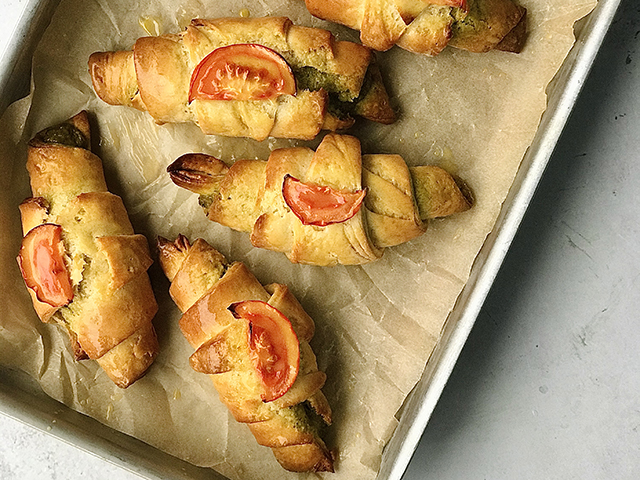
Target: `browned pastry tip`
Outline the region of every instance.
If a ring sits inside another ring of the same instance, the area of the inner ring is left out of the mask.
[[[484,53],[494,49],[499,49],[500,42],[505,41],[504,50],[518,53],[521,49],[526,37],[526,9],[518,5],[511,0],[475,0],[469,3],[469,12],[453,24],[453,34],[449,45],[454,47],[478,53]],[[509,44],[521,47],[510,50],[506,48]]]
[[[520,7],[522,15],[518,23],[500,42],[496,47],[496,49],[503,51],[515,53],[520,53],[523,49],[526,42],[527,34],[527,12],[524,7]]]
[[[211,155],[190,153],[179,158],[170,165],[167,170],[173,182],[177,185],[199,194],[206,194],[214,191],[216,186],[224,177],[228,171],[228,167],[221,161],[212,161]]]
[[[143,108],[138,101],[133,101],[137,98],[138,90],[136,80],[136,75],[133,55],[133,51],[118,51],[114,52],[96,52],[91,55],[88,62],[92,83],[97,95],[105,102],[112,105],[123,105]]]
[[[420,166],[416,167],[410,167],[416,199],[421,219],[425,220],[444,217],[465,211],[471,208],[474,202],[472,193],[466,183],[454,177],[441,167],[433,166]]]

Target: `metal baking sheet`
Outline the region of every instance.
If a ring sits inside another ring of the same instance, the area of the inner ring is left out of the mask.
[[[384,452],[379,479],[398,480],[402,477],[486,297],[541,177],[621,0],[600,0],[595,10],[577,26],[577,41],[558,74],[548,89],[548,106],[533,142],[525,156],[494,229],[487,239],[476,260],[469,280],[447,322],[442,338],[427,364],[422,377],[403,407],[399,425]],[[59,438],[148,479],[218,480],[225,478],[210,469],[199,468],[175,458],[72,410],[43,394],[35,382],[22,373],[0,367],[0,412]],[[27,0],[7,48],[0,58],[0,113],[12,102],[28,93],[31,55],[60,0]]]

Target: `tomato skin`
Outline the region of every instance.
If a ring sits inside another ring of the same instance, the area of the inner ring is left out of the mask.
[[[459,8],[466,11],[468,8],[467,4],[467,0],[445,0],[443,3],[448,6]]]
[[[431,4],[440,5],[452,7],[459,8],[465,11],[468,9],[467,0],[430,0],[424,3]]]
[[[54,307],[63,307],[72,301],[74,296],[71,281],[63,257],[65,249],[62,240],[62,227],[55,224],[46,223],[37,226],[28,232],[23,239],[18,258],[18,262],[27,287],[34,291],[38,300]]]
[[[248,326],[248,337],[251,360],[262,382],[264,389],[261,397],[264,402],[269,402],[281,397],[290,389],[298,375],[299,367],[299,342],[289,320],[277,309],[265,302],[257,300],[249,300],[232,304],[228,308],[235,317],[246,321]]]
[[[189,102],[196,100],[269,100],[285,94],[296,95],[296,82],[290,67],[287,63],[277,52],[258,44],[236,44],[218,48],[209,54],[197,65],[191,77],[189,97]]]
[[[327,186],[321,186],[303,183],[288,174],[284,177],[282,192],[285,201],[295,215],[306,225],[324,226],[343,222],[353,217],[359,210],[366,195],[366,189],[362,189],[355,192],[340,191]]]

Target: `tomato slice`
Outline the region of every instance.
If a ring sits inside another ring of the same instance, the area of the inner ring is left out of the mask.
[[[453,7],[459,8],[463,10],[467,10],[467,0],[445,0],[444,4]]]
[[[256,300],[249,300],[232,304],[228,307],[234,317],[245,320],[248,324],[248,329],[250,353],[252,362],[261,379],[264,389],[261,397],[264,402],[270,402],[282,396],[290,389],[298,375],[300,356],[298,339],[289,320],[277,309],[265,302]]]
[[[60,307],[68,304],[74,297],[71,281],[63,257],[65,250],[62,240],[62,227],[58,225],[45,223],[31,229],[23,239],[18,258],[18,262],[27,287],[34,291],[39,301],[46,303],[54,307]]]
[[[205,57],[198,65],[193,72],[190,85],[189,102],[195,99],[212,100],[261,100],[272,99],[285,94],[292,95],[296,94],[296,82],[290,67],[284,59],[276,52],[259,44],[237,44],[218,48]]]
[[[423,3],[430,4],[440,5],[459,8],[463,10],[467,10],[467,0],[428,0]]]
[[[325,226],[331,224],[343,222],[353,217],[359,210],[366,194],[366,188],[352,192],[337,190],[327,186],[322,186],[304,183],[287,174],[284,179],[282,192],[284,199],[295,215],[306,225]]]

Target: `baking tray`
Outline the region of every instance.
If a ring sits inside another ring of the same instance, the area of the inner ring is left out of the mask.
[[[594,11],[576,26],[577,41],[548,89],[548,106],[533,141],[524,158],[494,228],[477,256],[468,281],[446,323],[441,339],[427,363],[421,379],[405,402],[397,429],[385,449],[378,479],[383,480],[400,480],[418,443],[508,250],[566,122],[621,0],[600,0]],[[34,381],[21,372],[0,367],[0,413],[20,421],[148,479],[222,480],[226,478],[210,469],[199,468],[177,459],[133,438],[109,428],[90,418],[74,411],[45,395]],[[21,3],[22,11],[7,47],[0,58],[0,115],[14,101],[28,93],[31,56],[60,0],[27,0]]]

